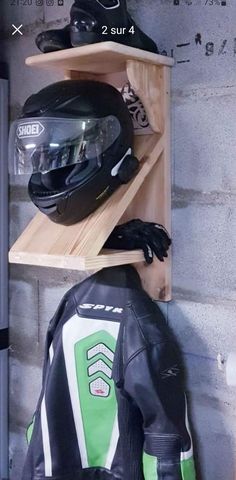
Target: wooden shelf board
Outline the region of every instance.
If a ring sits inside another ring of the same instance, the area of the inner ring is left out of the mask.
[[[173,66],[174,62],[173,58],[148,52],[138,49],[113,42],[103,42],[100,43],[73,48],[29,57],[26,60],[26,65],[44,68],[52,68],[67,71],[74,71],[94,73],[105,75],[103,74],[125,71],[127,60],[138,60],[146,63],[163,66]]]
[[[98,270],[107,267],[144,262],[143,252],[141,250],[125,251],[102,250],[98,256],[94,257],[82,257],[70,255],[63,256],[59,255],[22,252],[9,251],[9,261],[10,263],[40,266],[57,268],[83,271],[90,270]]]

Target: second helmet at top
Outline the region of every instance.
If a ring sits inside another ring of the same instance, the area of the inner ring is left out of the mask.
[[[36,39],[36,44],[43,53],[89,44],[107,41],[115,42],[155,53],[158,53],[158,49],[154,41],[139,28],[131,17],[127,9],[126,0],[75,0],[70,11],[70,23],[63,29],[57,29],[45,31],[39,34]]]
[[[133,144],[134,134],[132,121],[127,107],[120,93],[112,86],[101,82],[76,80],[59,82],[45,88],[28,99],[23,108],[21,117],[12,124],[10,135],[10,158],[14,165],[14,173],[18,174],[31,173],[28,188],[30,198],[37,207],[53,221],[61,224],[68,225],[78,222],[90,214],[122,184],[127,182],[131,179],[138,167],[138,161],[133,155]]]

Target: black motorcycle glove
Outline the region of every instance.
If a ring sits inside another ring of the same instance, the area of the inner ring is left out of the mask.
[[[171,240],[167,231],[162,225],[150,222],[144,222],[139,219],[134,219],[124,224],[116,226],[107,240],[103,248],[122,250],[134,250],[139,249],[143,250],[145,261],[150,265],[153,261],[154,254],[162,263],[167,256],[167,252],[171,244]]]

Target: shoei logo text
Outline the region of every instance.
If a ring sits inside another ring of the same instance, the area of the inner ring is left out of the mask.
[[[102,310],[108,312],[117,313],[122,314],[123,310],[123,308],[116,307],[103,305],[89,304],[83,304],[78,306],[80,307],[78,308],[85,309],[92,310],[90,309],[97,310]]]
[[[41,135],[44,131],[45,129],[43,125],[39,122],[30,123],[26,122],[28,123],[23,123],[18,126],[17,131],[17,137],[20,138],[24,138],[37,137]]]

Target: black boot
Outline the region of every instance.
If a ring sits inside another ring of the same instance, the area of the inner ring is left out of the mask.
[[[82,45],[106,41],[111,41],[152,52],[159,53],[156,44],[143,32],[139,28],[132,19],[127,10],[126,0],[76,0],[72,6],[71,11],[71,19],[70,28],[71,42],[74,47]]]
[[[62,29],[49,30],[41,33],[37,36],[35,41],[38,48],[44,53],[46,53],[66,49],[71,48],[72,46],[70,38],[70,25],[68,25]]]

